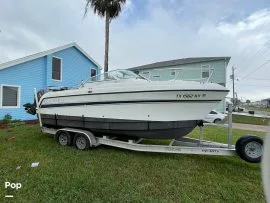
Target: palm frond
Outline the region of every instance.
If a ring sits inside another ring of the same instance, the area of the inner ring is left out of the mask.
[[[86,2],[84,16],[87,14],[89,8],[92,8],[95,14],[100,15],[98,16],[104,17],[108,12],[110,19],[117,17],[120,14],[122,5],[125,4],[126,0],[86,0]]]
[[[91,2],[92,1],[86,0],[85,10],[84,13],[84,17],[85,17],[88,11],[89,6]]]

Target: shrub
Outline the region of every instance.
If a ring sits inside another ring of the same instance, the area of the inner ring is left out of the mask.
[[[10,123],[12,119],[12,116],[10,114],[6,114],[3,119],[3,123]]]

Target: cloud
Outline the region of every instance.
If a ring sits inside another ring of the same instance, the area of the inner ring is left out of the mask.
[[[269,55],[270,35],[270,10],[264,1],[255,1],[247,0],[244,5],[242,1],[232,0],[217,2],[213,0],[206,1],[194,0],[171,1],[157,0],[128,0],[120,16],[111,22],[109,63],[111,69],[120,68],[127,68],[148,63],[185,57],[208,56],[232,56],[231,62],[228,68],[230,69],[234,63],[237,68],[237,74],[240,78],[267,60]],[[104,46],[104,19],[94,15],[90,9],[87,16],[83,19],[85,0],[53,0],[43,1],[27,0],[23,1],[7,0],[2,0],[0,4],[0,50],[0,63],[9,60],[58,46],[75,41],[103,66]],[[246,77],[235,85],[239,95],[243,95],[247,98],[270,95],[265,82],[248,80]],[[259,78],[270,73],[267,66],[254,73],[254,77]],[[243,84],[251,84],[259,86],[249,86]]]

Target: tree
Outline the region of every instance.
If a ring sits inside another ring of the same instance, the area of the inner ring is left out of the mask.
[[[246,100],[246,102],[248,105],[252,102],[250,100]]]
[[[109,25],[112,19],[117,17],[120,14],[122,5],[124,5],[126,1],[127,0],[86,0],[85,13],[84,15],[86,15],[88,11],[89,8],[92,8],[95,14],[99,15],[101,17],[105,17],[105,48],[104,67],[104,72],[108,72],[108,62],[109,42]]]

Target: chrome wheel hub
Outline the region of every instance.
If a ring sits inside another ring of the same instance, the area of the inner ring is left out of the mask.
[[[67,135],[64,134],[60,134],[59,137],[59,143],[62,145],[67,145],[68,141],[68,139]]]
[[[78,138],[77,138],[76,142],[76,146],[80,149],[82,150],[86,148],[87,142],[86,144],[86,139],[84,137],[80,137]]]
[[[251,142],[249,142],[245,147],[245,152],[249,157],[254,158],[258,158],[262,156],[263,150],[262,145],[260,143],[253,141]]]

